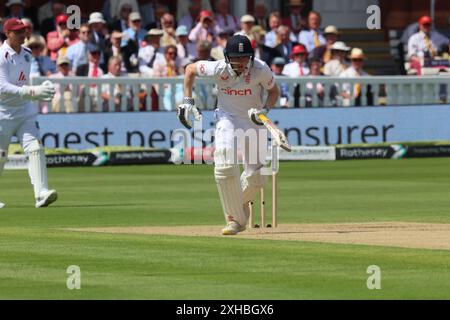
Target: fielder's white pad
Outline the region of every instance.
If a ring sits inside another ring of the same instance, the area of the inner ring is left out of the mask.
[[[233,162],[230,156],[234,152],[230,149],[220,148],[215,151],[214,157],[215,159],[215,178],[226,222],[235,221],[241,226],[246,226],[247,221],[243,206],[243,198],[240,180],[240,172],[239,165]]]
[[[264,187],[267,181],[267,176],[259,174],[259,170],[253,172],[249,175],[244,171],[241,176],[241,182],[243,193],[243,200],[245,204],[251,201],[254,201],[256,197],[259,193],[261,188]]]
[[[5,205],[5,204],[0,202],[0,209],[6,206]]]
[[[30,144],[27,151],[29,159],[29,173],[32,185],[33,183],[35,198],[37,199],[41,197],[41,192],[47,190],[48,188],[47,172],[45,155],[43,146],[41,144],[38,140],[33,140]]]

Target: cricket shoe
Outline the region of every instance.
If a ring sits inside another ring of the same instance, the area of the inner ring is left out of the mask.
[[[6,206],[5,205],[5,204],[1,202],[0,203],[0,209]]]
[[[36,208],[45,207],[49,206],[49,205],[57,200],[57,194],[56,190],[43,190],[42,192],[41,190],[41,195],[40,197],[36,199],[36,203],[35,206]]]
[[[235,235],[238,233],[246,230],[246,228],[245,226],[241,226],[238,222],[234,221],[232,221],[228,223],[226,227],[222,229],[222,234],[225,235]]]

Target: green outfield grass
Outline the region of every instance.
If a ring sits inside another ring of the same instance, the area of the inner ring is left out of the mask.
[[[218,225],[218,233],[224,224],[213,176],[213,166],[181,165],[49,169],[50,185],[58,190],[60,198],[52,207],[35,210],[32,192],[26,171],[6,171],[0,179],[0,200],[8,205],[0,211],[0,299],[290,299],[450,299],[450,251],[289,241],[252,240],[233,237],[197,237],[109,234],[67,231],[62,228],[121,226]],[[426,159],[282,163],[279,178],[279,223],[365,222],[396,221],[450,223],[450,159]],[[81,269],[81,290],[67,290],[66,285],[66,267],[77,264]],[[368,265],[379,265],[382,271],[382,290],[367,290]]]

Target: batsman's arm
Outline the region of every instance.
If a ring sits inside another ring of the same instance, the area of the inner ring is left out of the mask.
[[[190,64],[186,67],[184,82],[184,96],[187,97],[192,97],[193,86],[195,81],[196,76],[198,75],[197,70],[197,64],[198,62]]]
[[[268,96],[265,105],[266,108],[270,110],[271,109],[275,106],[278,101],[280,95],[280,91],[278,86],[277,84],[273,84],[275,85],[270,89],[268,89]]]

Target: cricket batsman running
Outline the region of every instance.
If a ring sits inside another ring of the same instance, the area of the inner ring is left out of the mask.
[[[248,38],[241,35],[235,35],[228,40],[224,53],[225,59],[217,61],[199,61],[186,67],[184,83],[184,101],[178,108],[178,116],[181,123],[190,129],[189,113],[192,113],[197,120],[202,119],[192,97],[193,86],[196,76],[206,76],[213,77],[218,88],[218,106],[215,112],[216,127],[215,132],[215,178],[223,211],[227,225],[222,231],[222,235],[234,235],[246,229],[249,215],[249,203],[254,200],[260,189],[267,182],[267,177],[260,173],[264,159],[250,162],[249,143],[245,142],[238,147],[243,153],[244,171],[241,176],[239,165],[236,161],[235,132],[238,128],[242,130],[254,129],[257,133],[261,130],[266,130],[257,114],[266,114],[277,102],[279,95],[279,90],[274,81],[274,77],[272,72],[265,62],[255,58],[254,51]],[[265,88],[268,92],[267,101],[263,102],[263,92]],[[257,142],[258,146],[267,146],[267,140],[263,144]]]
[[[57,191],[48,189],[46,161],[43,147],[39,139],[39,130],[37,120],[37,107],[29,100],[41,100],[50,101],[56,92],[51,82],[47,81],[38,86],[30,86],[26,85],[29,79],[32,53],[30,49],[23,46],[25,38],[25,26],[20,19],[11,18],[4,22],[3,29],[7,39],[0,48],[0,175],[6,162],[11,136],[17,136],[25,152],[29,158],[29,174],[34,191],[36,201],[35,208],[46,207],[57,199]],[[5,206],[0,203],[0,208]]]

